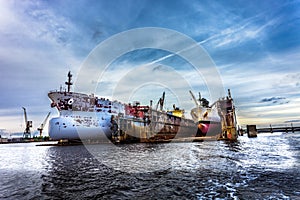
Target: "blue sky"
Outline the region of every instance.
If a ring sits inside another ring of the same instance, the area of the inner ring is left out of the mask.
[[[0,129],[10,132],[23,131],[24,127],[23,123],[22,106],[27,108],[29,117],[34,123],[35,130],[51,109],[53,117],[58,114],[50,108],[50,102],[47,96],[49,90],[58,89],[65,81],[68,70],[72,71],[75,77],[79,73],[81,65],[93,49],[99,44],[115,34],[135,28],[152,27],[159,27],[175,30],[195,40],[208,53],[215,64],[223,83],[225,89],[230,88],[236,104],[238,119],[241,124],[257,124],[265,127],[271,124],[287,124],[300,122],[300,22],[300,1],[201,1],[166,1],[151,0],[73,1],[69,0],[59,1],[15,1],[0,0],[0,65],[1,69],[0,78]],[[126,72],[139,64],[153,61],[168,54],[163,51],[143,50],[124,55],[115,62],[111,69],[119,67],[118,71]],[[158,63],[163,68],[173,67],[185,77],[192,77],[193,73],[187,63],[174,56]],[[197,77],[186,80],[193,83],[192,88],[196,94],[199,90],[205,89],[201,83],[197,86]],[[159,97],[158,93],[152,93],[153,100]]]

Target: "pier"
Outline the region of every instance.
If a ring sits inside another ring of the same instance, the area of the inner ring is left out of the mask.
[[[298,131],[299,133],[300,131],[300,127],[298,126],[294,127],[292,123],[291,126],[279,127],[272,127],[272,125],[269,126],[271,127],[263,128],[257,128],[256,125],[247,125],[247,127],[246,131],[249,138],[253,137],[257,137],[257,134],[262,133],[271,133],[276,132],[289,133],[289,132],[293,133]]]
[[[261,128],[257,128],[256,125],[247,125],[247,133],[255,131],[257,133],[265,133],[282,132],[287,132],[285,133],[291,132],[293,133],[298,131],[299,133],[300,131],[300,126],[293,126],[291,123],[291,126],[277,127],[272,127],[272,125],[269,126],[271,127]]]
[[[257,131],[259,133],[265,133],[269,132],[267,133],[272,132],[270,133],[277,132],[293,132],[300,131],[300,127],[295,127],[292,126],[288,127],[274,127],[262,128],[258,128]]]

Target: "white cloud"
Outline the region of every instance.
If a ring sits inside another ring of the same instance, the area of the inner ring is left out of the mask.
[[[265,37],[267,35],[264,33],[268,32],[268,28],[273,26],[279,23],[280,22],[280,18],[278,17],[271,20],[267,21],[263,24],[259,23],[256,23],[263,17],[262,13],[257,15],[246,19],[244,19],[239,23],[232,26],[232,25],[224,29],[219,28],[213,28],[216,34],[212,35],[205,39],[199,42],[199,44],[209,43],[212,47],[217,48],[222,47],[226,47],[230,46],[231,47],[237,45],[241,43],[246,42],[252,39],[256,39],[261,40],[261,38]],[[229,24],[233,24],[236,22],[232,21],[233,22]]]
[[[269,54],[269,56],[252,62],[244,63],[233,63],[229,65],[220,66],[220,70],[225,87],[231,88],[233,97],[234,97],[240,120],[243,123],[250,123],[265,124],[272,123],[277,124],[282,123],[288,119],[292,120],[300,116],[299,112],[296,108],[300,107],[299,97],[300,95],[300,88],[299,81],[300,75],[297,71],[299,64],[300,66],[299,56],[300,56],[297,50],[283,53]],[[281,101],[276,103],[261,103],[260,101],[265,98],[270,98],[275,96],[285,98]]]
[[[143,19],[143,17],[151,16],[146,9],[137,10],[132,19],[131,11],[135,10],[136,4],[128,10],[121,9],[125,14],[115,13],[103,9],[115,7],[106,7],[104,3],[90,10],[84,2],[67,7],[70,2],[58,4],[63,8],[56,8],[54,4],[42,1],[12,1],[0,0],[0,46],[1,76],[2,83],[0,88],[4,98],[9,99],[12,93],[15,99],[25,99],[12,106],[20,106],[19,103],[29,105],[33,111],[40,112],[39,117],[34,120],[39,122],[49,110],[49,102],[46,96],[48,90],[57,88],[65,81],[67,71],[71,70],[74,75],[74,83],[82,59],[95,44],[114,33],[129,27],[137,27],[150,24],[152,26],[163,25],[170,28],[169,24],[164,24],[164,19],[157,23],[152,19]],[[300,60],[299,49],[283,54],[271,54],[264,48],[261,42],[264,59],[253,58],[249,63],[230,63],[218,68],[224,84],[225,88],[232,88],[232,94],[245,122],[257,119],[257,122],[279,121],[284,118],[292,120],[295,114],[291,107],[285,107],[287,111],[277,112],[271,110],[275,107],[258,104],[259,99],[277,96],[283,96],[292,101],[287,105],[299,106],[293,96],[299,96],[299,68]],[[225,9],[221,3],[205,4],[197,2],[196,14],[193,9],[194,5],[190,4],[192,13],[188,12],[180,20],[183,24],[178,23],[178,16],[167,16],[175,29],[195,36],[208,37],[198,43],[215,49],[230,48],[255,40],[259,42],[271,35],[270,28],[274,27],[282,21],[280,13],[278,9],[267,15],[270,10],[257,14],[257,10],[251,12],[255,16],[248,18],[243,18],[243,10],[235,12]],[[208,99],[209,93],[205,79],[210,80],[216,79],[205,66],[201,69],[202,77],[190,67],[182,66],[182,69],[177,69],[171,72],[162,72],[154,77],[153,82],[157,82],[161,79],[166,79],[174,89],[182,89],[178,95],[189,99],[188,90],[176,81],[175,76],[185,81],[195,93],[199,91]],[[113,90],[121,80],[122,86],[126,92],[126,84],[132,85],[136,83],[135,77],[130,75],[139,66],[134,63],[125,63],[108,72],[112,74],[101,79],[108,91]],[[0,126],[5,128],[6,124],[14,128],[17,118],[10,117],[0,119]],[[146,100],[160,97],[162,87],[157,87],[153,95],[147,95]],[[150,69],[140,71],[147,80],[151,80],[153,73]],[[97,79],[90,79],[92,70],[84,80],[87,83],[97,83]],[[157,60],[153,64],[166,61],[174,55],[170,54]],[[156,46],[170,44],[169,40],[161,39]],[[139,98],[139,90],[135,90],[133,97]],[[251,107],[257,107],[255,116],[252,112]],[[95,32],[97,37],[95,41],[91,39]],[[154,19],[160,19],[166,15],[159,15]],[[122,44],[116,44],[115,48],[122,48]],[[7,102],[1,101],[1,106],[5,107]],[[0,111],[0,116],[4,116],[5,110]],[[270,114],[278,116],[271,120]],[[79,56],[74,56],[74,52],[80,52]],[[31,96],[38,100],[27,99]],[[99,91],[98,95],[103,95],[103,91]],[[280,14],[274,17],[276,11]],[[212,80],[209,84],[216,84]],[[144,90],[151,87],[144,86]],[[183,107],[188,108],[188,103]],[[79,89],[84,85],[78,85]]]
[[[68,37],[68,31],[73,31],[73,25],[68,22],[65,18],[53,13],[52,11],[41,6],[43,2],[35,1],[0,1],[0,37],[1,83],[0,90],[3,95],[0,101],[1,105],[0,112],[0,127],[6,128],[9,131],[23,131],[19,124],[23,124],[21,106],[27,107],[31,111],[31,115],[35,123],[39,123],[44,117],[50,109],[47,91],[57,88],[65,81],[66,74],[69,69],[75,72],[81,62],[79,58],[74,57],[69,49],[63,46],[67,43],[61,44],[60,40],[62,36]]]

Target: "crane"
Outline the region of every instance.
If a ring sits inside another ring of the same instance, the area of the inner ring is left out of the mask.
[[[199,91],[199,99],[197,100],[191,90],[189,90],[190,93],[195,103],[197,108],[200,107],[209,107],[209,101],[207,99],[203,98],[201,98],[201,94]],[[200,101],[199,102],[199,103],[197,102]]]
[[[28,136],[31,137],[31,134],[30,129],[32,126],[32,121],[28,121],[26,110],[26,108],[24,107],[22,107],[24,111],[25,123],[25,129],[23,135],[23,137],[28,138]]]
[[[51,113],[52,112],[49,112],[44,120],[41,124],[39,128],[36,129],[40,132],[40,137],[42,137],[42,132],[45,125],[46,124],[49,117]]]
[[[196,107],[199,107],[199,105],[194,95],[190,89],[189,91],[196,105]],[[199,95],[200,96],[200,92]],[[201,97],[199,97],[199,98],[200,98]]]
[[[160,105],[160,111],[164,110],[163,109],[164,102],[165,98],[165,93],[164,91],[162,96],[158,101],[156,106],[156,110],[157,110],[159,105]]]

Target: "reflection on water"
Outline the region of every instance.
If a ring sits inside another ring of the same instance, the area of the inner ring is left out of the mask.
[[[240,137],[237,142],[228,142],[220,141],[193,143],[145,144],[129,144],[116,146],[107,144],[99,145],[54,147],[38,146],[34,143],[20,144],[10,144],[0,145],[0,199],[6,198],[11,199],[27,199],[34,198],[59,199],[63,198],[72,199],[96,198],[149,199],[183,198],[194,199],[296,199],[300,194],[300,133],[292,134],[259,134],[257,138]]]
[[[49,164],[48,160],[48,147],[36,147],[36,143],[28,143],[24,144],[21,143],[17,144],[4,144],[0,145],[0,199],[5,198],[14,199],[18,199],[34,197],[41,197],[41,188],[42,182],[41,176],[44,171]]]

